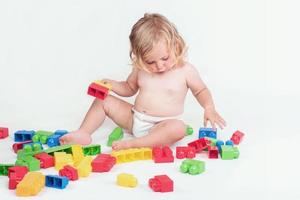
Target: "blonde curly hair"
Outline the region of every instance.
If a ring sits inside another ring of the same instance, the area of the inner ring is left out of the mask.
[[[154,45],[164,39],[167,45],[169,51],[174,55],[175,61],[175,66],[178,67],[182,66],[184,63],[185,54],[187,49],[186,45],[183,39],[179,34],[174,24],[171,23],[167,18],[162,15],[154,13],[152,14],[145,13],[143,17],[136,22],[133,27],[129,36],[131,48],[130,53],[130,57],[132,61],[133,66],[146,71],[149,72],[146,66],[145,59],[147,55],[152,49]]]

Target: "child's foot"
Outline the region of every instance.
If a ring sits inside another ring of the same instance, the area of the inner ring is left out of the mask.
[[[124,140],[122,141],[114,141],[112,144],[112,149],[116,151],[119,150],[131,148],[133,147],[132,145],[132,141],[130,140]]]
[[[86,145],[90,144],[92,140],[90,135],[86,133],[79,130],[73,132],[71,132],[65,135],[60,138],[60,143],[61,145],[68,144],[77,144]]]

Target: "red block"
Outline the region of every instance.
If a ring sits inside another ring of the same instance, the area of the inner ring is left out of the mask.
[[[161,163],[174,162],[174,158],[172,150],[167,146],[163,147],[154,147],[152,150],[152,156],[154,160],[155,163]]]
[[[232,140],[235,145],[238,145],[242,140],[245,134],[237,130],[238,131],[234,132],[230,140]]]
[[[0,139],[2,139],[8,137],[9,133],[9,132],[8,128],[4,127],[0,127]]]
[[[16,189],[17,184],[19,183],[28,172],[28,168],[25,166],[13,166],[15,167],[10,167],[8,170],[9,184],[8,186],[10,190]]]
[[[197,154],[198,153],[199,153],[206,149],[210,143],[210,141],[209,141],[204,138],[199,138],[201,139],[198,139],[192,142],[188,143],[188,146],[196,148],[195,149]]]
[[[173,181],[166,175],[158,175],[153,178],[149,179],[149,186],[153,191],[158,192],[172,192],[174,190],[173,185]]]
[[[93,173],[94,172],[106,172],[110,171],[112,167],[116,164],[116,158],[108,154],[99,154],[91,163]]]
[[[180,147],[176,147],[176,157],[177,159],[190,158],[190,159],[195,157],[196,152],[194,147],[186,146],[178,146]]]
[[[41,169],[42,168],[46,168],[53,167],[54,165],[54,157],[44,152],[34,155],[35,158],[39,160],[40,160]]]
[[[33,143],[31,142],[33,141],[29,140],[27,141],[16,143],[13,144],[12,147],[15,153],[19,152],[17,151],[23,148],[24,144]]]
[[[216,158],[217,159],[219,154],[218,149],[216,146],[209,146],[208,149],[208,154],[209,158],[214,159],[212,158]]]
[[[77,169],[76,169],[69,165],[67,165],[63,167],[64,168],[59,170],[59,174],[60,176],[64,176],[68,178],[69,180],[73,181],[78,180],[78,173]]]
[[[95,97],[103,100],[107,97],[109,90],[109,89],[103,86],[93,82],[93,83],[90,84],[88,90],[88,94]]]

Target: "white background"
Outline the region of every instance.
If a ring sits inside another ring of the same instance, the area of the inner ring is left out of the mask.
[[[220,139],[227,140],[237,128],[246,133],[245,141],[240,145],[241,157],[235,161],[208,160],[205,155],[198,155],[198,158],[206,161],[206,173],[196,176],[188,176],[177,171],[181,161],[177,159],[174,164],[157,165],[150,161],[143,161],[116,166],[109,174],[93,174],[89,177],[70,184],[67,189],[62,191],[50,188],[45,189],[37,196],[43,199],[60,198],[93,198],[170,199],[196,198],[225,199],[299,199],[299,160],[297,144],[299,140],[299,105],[300,99],[299,62],[300,46],[299,9],[300,3],[296,1],[262,0],[235,0],[151,1],[144,0],[80,1],[76,0],[44,1],[15,1],[1,0],[0,5],[0,126],[9,127],[11,137],[0,141],[0,163],[13,163],[16,158],[11,148],[14,132],[21,129],[36,130],[77,129],[93,99],[85,93],[89,83],[97,79],[108,78],[124,81],[130,71],[129,48],[128,38],[132,25],[146,12],[159,12],[173,21],[189,46],[188,57],[190,62],[197,67],[203,79],[212,91],[217,108],[229,124],[224,130],[218,132]],[[147,180],[156,174],[167,174],[175,181],[175,192],[166,194],[154,193],[147,187]],[[187,97],[184,118],[196,131],[202,125],[203,111],[190,92]],[[115,184],[116,175],[121,172],[132,173],[139,179],[139,186],[133,189],[121,188]],[[93,143],[102,144],[104,152],[110,152],[109,148],[105,147],[106,138],[115,125],[108,119],[104,124],[93,136]],[[0,177],[0,189],[1,199],[14,199],[15,193],[7,189],[7,177]],[[194,134],[172,147],[194,140],[198,134]],[[50,169],[43,173],[56,173]],[[133,102],[134,98],[128,98],[128,102]]]

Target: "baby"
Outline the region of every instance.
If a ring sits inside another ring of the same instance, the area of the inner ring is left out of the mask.
[[[132,96],[138,93],[133,105],[114,96],[108,95],[105,100],[95,99],[85,117],[79,129],[63,136],[60,140],[61,144],[75,143],[85,145],[91,143],[91,135],[103,122],[106,116],[112,119],[116,124],[135,136],[134,139],[118,141],[113,142],[112,146],[113,150],[118,150],[137,147],[150,147],[168,145],[172,144],[183,138],[186,133],[186,126],[179,116],[183,113],[185,97],[189,88],[199,103],[204,109],[204,126],[206,127],[209,121],[213,129],[217,125],[222,129],[225,125],[225,121],[216,111],[210,91],[202,81],[196,68],[185,60],[186,46],[184,41],[177,31],[174,25],[166,18],[159,14],[145,14],[133,27],[129,38],[131,46],[130,55],[132,62],[133,68],[126,81],[118,81],[107,79],[102,80],[111,84],[113,92],[119,96],[128,97]]]

